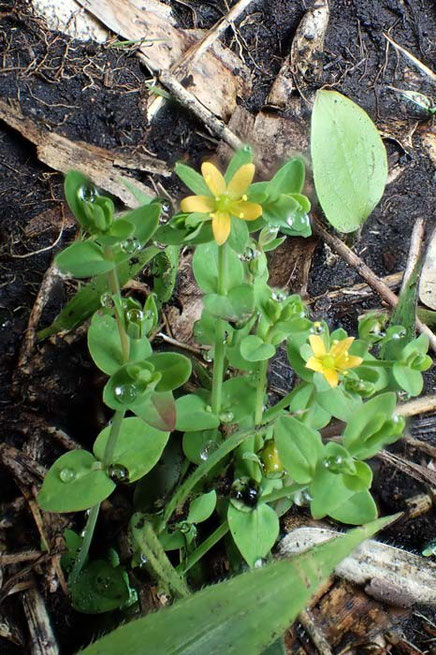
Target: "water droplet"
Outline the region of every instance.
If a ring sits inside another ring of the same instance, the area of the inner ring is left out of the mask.
[[[129,480],[129,473],[128,469],[124,466],[120,464],[111,464],[108,469],[108,474],[112,481],[117,484],[120,483],[127,483]]]
[[[141,245],[137,238],[129,238],[124,241],[120,244],[121,250],[125,253],[130,255],[133,254],[138,251],[141,247]]]
[[[277,302],[283,302],[285,299],[286,301],[287,296],[285,292],[281,290],[274,290],[272,294],[272,299]]]
[[[309,505],[312,499],[312,498],[307,489],[302,489],[304,490],[297,491],[294,495],[293,499],[295,504],[298,506],[305,506]]]
[[[180,525],[180,530],[182,533],[183,534],[187,534],[190,532],[191,528],[191,524],[185,521],[183,521]]]
[[[295,217],[291,216],[287,218],[286,222],[289,228],[292,228],[294,224],[294,218]]]
[[[241,255],[239,255],[239,259],[242,261],[249,262],[255,259],[260,256],[260,251],[255,248],[249,245]]]
[[[139,309],[130,309],[126,314],[126,318],[131,322],[136,323],[140,323],[145,317],[143,312]]]
[[[59,473],[59,479],[64,483],[69,483],[75,480],[76,478],[76,473],[73,469],[66,467],[62,469],[61,469]]]
[[[225,412],[221,413],[219,417],[221,422],[224,423],[231,423],[234,417],[233,413],[229,411],[230,412]]]
[[[329,456],[324,459],[323,462],[324,467],[328,469],[331,473],[339,473],[343,469],[344,459],[340,456]]]
[[[96,191],[94,186],[90,184],[85,185],[85,184],[81,186],[80,186],[77,193],[78,193],[78,197],[82,200],[89,202],[93,202],[95,199],[96,195]]]
[[[209,351],[207,350],[203,350],[202,355],[204,361],[208,362],[212,362],[213,360],[212,356],[211,356]]]
[[[114,302],[111,294],[107,292],[101,295],[100,300],[101,306],[107,309],[111,309],[114,308]]]
[[[313,334],[319,335],[324,333],[325,332],[325,328],[322,323],[318,322],[315,322],[309,331]]]
[[[206,461],[218,447],[215,441],[210,440],[210,441],[205,442],[199,453],[199,456],[201,460]]]
[[[253,479],[246,477],[242,477],[237,479],[233,482],[230,494],[231,498],[230,499],[233,505],[238,509],[245,511],[249,511],[255,507],[256,507],[258,500],[260,491],[259,484]]]
[[[104,595],[104,594],[111,586],[112,581],[110,577],[102,575],[98,575],[95,579],[95,589]]]
[[[148,559],[145,555],[141,553],[139,557],[139,566],[145,566],[147,563],[148,565]]]
[[[136,398],[138,394],[138,390],[134,384],[128,384],[130,383],[126,384],[117,385],[114,390],[114,394],[118,401],[122,403],[126,403],[133,402]]]

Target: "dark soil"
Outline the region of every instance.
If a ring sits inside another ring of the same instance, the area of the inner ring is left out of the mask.
[[[44,275],[56,251],[72,240],[76,228],[68,216],[61,239],[51,248],[59,234],[62,217],[62,176],[38,162],[34,147],[1,123],[0,186],[0,314],[1,410],[4,442],[37,454],[39,463],[47,467],[62,451],[46,433],[42,442],[23,427],[23,411],[61,428],[87,448],[104,419],[100,398],[101,383],[86,353],[84,337],[75,339],[71,345],[60,338],[38,349],[42,355],[31,381],[16,369],[30,313]],[[19,102],[24,114],[40,119],[51,129],[73,139],[124,152],[152,152],[170,164],[181,158],[196,165],[215,150],[216,144],[203,126],[171,102],[152,126],[147,124],[143,110],[148,88],[142,83],[149,75],[133,52],[78,42],[46,30],[43,21],[32,16],[25,0],[0,2],[0,39],[2,55],[0,98]],[[325,45],[324,81],[360,104],[389,135],[400,120],[410,126],[424,127],[426,118],[387,87],[408,87],[399,60],[391,48],[387,59],[385,32],[430,67],[435,60],[436,8],[432,0],[330,0],[331,17]],[[426,216],[430,227],[435,216],[434,165],[415,139],[413,148],[388,136],[386,142],[391,162],[404,166],[404,172],[387,188],[386,195],[365,226],[355,249],[380,277],[404,269],[409,246],[409,236],[416,216]],[[258,1],[242,21],[237,40],[229,29],[223,41],[244,57],[253,74],[253,94],[243,105],[254,114],[264,106],[268,91],[288,51],[297,26],[310,2],[292,0]],[[91,637],[90,626],[101,630],[107,627],[107,618],[88,618],[71,610],[61,591],[51,595],[42,579],[41,583],[63,655],[71,654]],[[314,255],[308,290],[312,297],[359,282],[358,274],[339,259],[332,261],[322,244]],[[404,509],[406,499],[425,490],[422,485],[384,465],[378,469],[374,491],[383,515]],[[394,527],[384,536],[391,543],[418,553],[436,536],[435,512]],[[225,1],[210,2],[167,0],[183,27],[210,28],[227,10]],[[15,529],[3,531],[6,547],[10,552],[39,547],[39,539],[31,515],[25,510],[14,516]],[[329,323],[355,332],[357,318],[366,308],[380,306],[378,298],[358,304],[327,303]],[[43,315],[41,325],[49,324],[74,288],[59,283]],[[436,445],[436,416],[415,421],[410,428],[423,440]],[[9,474],[0,469],[1,501],[6,505],[21,494]],[[17,595],[4,600],[5,613],[27,633]],[[407,627],[406,635],[416,646],[428,649],[418,618]],[[109,522],[100,530],[102,549],[108,548],[116,530]],[[0,638],[0,652],[15,654],[29,652]],[[421,455],[400,444],[395,450],[420,463]],[[290,379],[280,360],[273,369],[279,373],[273,382]],[[161,181],[175,196],[181,188],[176,179]],[[123,503],[130,502],[127,491],[120,496],[119,518],[123,521]],[[432,90],[422,77],[418,90],[431,96]],[[433,390],[433,376],[428,376],[427,391]],[[138,179],[147,183],[147,175],[138,172]]]

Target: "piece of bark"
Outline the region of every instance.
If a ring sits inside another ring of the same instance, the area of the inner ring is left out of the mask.
[[[365,592],[371,596],[386,603],[403,607],[408,607],[414,604],[436,605],[436,563],[430,562],[419,556],[374,540],[366,540],[336,567],[335,571],[336,575],[354,583],[365,585]],[[286,556],[299,554],[308,550],[314,546],[339,536],[338,532],[321,528],[305,527],[293,531],[285,536],[279,544],[279,551],[281,555]]]
[[[287,239],[275,250],[269,256],[269,267],[270,271],[269,284],[273,287],[278,287],[293,293],[297,293],[304,297],[307,297],[307,287],[312,258],[319,241],[316,237],[305,238],[297,237],[291,239]]]
[[[41,595],[36,587],[36,582],[34,586],[21,594],[21,599],[25,615],[28,623],[30,635],[29,652],[32,655],[59,655],[59,650],[51,625],[48,613]]]
[[[195,37],[173,27],[166,20],[154,13],[141,10],[139,5],[135,6],[130,0],[79,0],[79,3],[111,30],[129,40],[135,40],[145,37],[156,41],[139,46],[139,51],[147,66],[154,73],[170,70],[173,65],[182,60],[184,54],[195,42]],[[189,74],[181,80],[184,87],[211,112],[225,120],[229,119],[236,107],[236,97],[247,93],[248,89],[242,78],[232,73],[214,53],[207,51],[192,67]]]
[[[125,184],[130,185],[143,194],[155,195],[151,189],[125,173],[127,169],[141,170],[162,175],[171,175],[165,163],[159,160],[140,154],[133,157],[88,144],[80,141],[74,142],[59,134],[50,131],[40,122],[25,116],[16,102],[7,102],[0,99],[0,119],[27,139],[36,145],[38,159],[55,170],[65,173],[73,168],[87,176],[99,187],[122,200],[127,207],[135,207],[139,204],[134,195]]]
[[[371,598],[356,586],[344,581],[337,581],[323,597],[312,607],[311,612],[314,621],[335,653],[352,652],[371,644],[390,630],[408,618],[410,612],[403,609],[383,606],[378,602]],[[286,634],[286,644],[289,655],[306,655],[307,651],[303,648],[296,625]]]
[[[323,71],[323,60],[322,55],[324,47],[324,40],[329,21],[329,8],[327,0],[318,0],[313,6],[308,9],[298,27],[292,43],[290,53],[283,63],[281,68],[272,86],[267,99],[268,104],[276,107],[286,109],[292,102],[292,96],[295,90],[307,101],[310,87],[318,84],[322,77]]]

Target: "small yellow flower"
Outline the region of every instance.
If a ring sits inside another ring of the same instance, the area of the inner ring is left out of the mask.
[[[362,363],[363,358],[351,355],[348,352],[354,340],[354,337],[348,337],[340,341],[335,341],[327,353],[323,338],[321,336],[311,335],[309,339],[313,354],[306,363],[306,367],[314,371],[321,373],[331,387],[337,387],[339,380],[339,373],[346,374],[347,369],[355,368]]]
[[[202,174],[211,195],[199,195],[189,196],[181,201],[181,211],[188,213],[208,213],[212,219],[212,228],[215,240],[220,245],[225,243],[230,233],[231,225],[231,216],[248,221],[257,219],[262,213],[262,205],[247,201],[246,191],[252,182],[255,170],[255,166],[251,163],[243,165],[237,170],[228,184],[219,170],[211,162],[204,162],[201,168]]]

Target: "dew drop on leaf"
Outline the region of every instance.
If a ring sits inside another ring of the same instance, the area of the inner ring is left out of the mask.
[[[213,453],[217,448],[217,444],[213,441],[212,440],[205,442],[199,453],[199,456],[201,460],[206,461]]]
[[[95,188],[91,185],[83,185],[81,186],[80,186],[77,192],[78,197],[82,200],[89,202],[93,202],[95,200],[96,194]]]
[[[229,411],[230,412],[224,412],[220,414],[219,418],[222,423],[230,423],[233,419],[234,417],[233,413]]]
[[[76,474],[74,470],[70,468],[66,467],[62,469],[61,469],[59,473],[59,479],[64,483],[68,483],[74,481],[76,477]]]
[[[130,309],[126,314],[126,318],[130,321],[134,323],[140,323],[145,317],[143,312],[139,309]]]
[[[113,464],[109,466],[108,471],[109,476],[114,483],[120,483],[124,482],[125,483],[129,482],[129,473],[128,469],[124,466],[120,464]]]
[[[106,292],[102,294],[100,298],[100,302],[101,306],[107,309],[112,309],[114,306],[114,302],[112,297],[111,294]]]
[[[120,402],[125,403],[133,402],[136,398],[138,394],[138,390],[134,384],[128,384],[124,384],[116,386],[114,390],[114,395]]]
[[[121,249],[124,253],[129,255],[133,254],[138,251],[141,247],[141,245],[137,238],[130,238],[123,241],[120,245]]]

